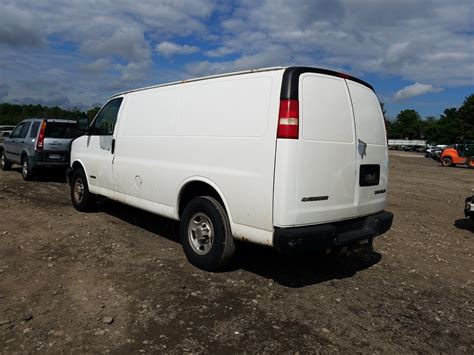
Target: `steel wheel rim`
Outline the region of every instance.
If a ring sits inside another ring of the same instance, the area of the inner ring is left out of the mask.
[[[189,242],[192,248],[196,253],[200,255],[204,255],[208,253],[211,249],[213,245],[214,237],[214,230],[213,225],[210,219],[206,214],[200,212],[194,214],[191,218],[188,227],[188,236]]]
[[[79,204],[82,200],[84,195],[84,188],[85,190],[84,184],[81,178],[77,178],[74,185],[74,198]]]

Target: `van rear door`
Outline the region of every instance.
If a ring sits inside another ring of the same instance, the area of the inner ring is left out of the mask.
[[[281,227],[309,225],[350,218],[354,217],[356,205],[356,145],[355,128],[350,97],[345,80],[342,78],[318,73],[304,72],[299,75],[299,139],[278,139],[275,180],[274,217],[274,224]]]
[[[299,115],[299,136],[295,139],[277,138],[274,193],[274,225],[278,227],[287,227],[320,224],[363,216],[382,211],[385,206],[385,195],[387,184],[388,159],[383,118],[377,98],[372,89],[342,75],[337,73],[301,68],[297,80],[289,74],[286,79],[293,82],[291,88],[286,91],[285,76],[282,85],[282,98],[298,99]]]
[[[379,102],[374,92],[369,88],[356,82],[350,80],[346,80],[351,98],[355,120],[357,143],[357,186],[355,199],[356,205],[356,215],[359,216],[367,215],[381,211],[385,208],[386,194],[388,182],[388,152],[386,142],[386,135],[384,121]]]

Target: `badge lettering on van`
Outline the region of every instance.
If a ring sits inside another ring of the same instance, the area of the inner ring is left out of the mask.
[[[367,147],[367,143],[360,139],[358,139],[358,151],[362,159],[367,155],[366,153]]]

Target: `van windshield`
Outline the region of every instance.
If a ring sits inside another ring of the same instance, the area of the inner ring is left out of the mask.
[[[74,138],[79,137],[82,133],[78,129],[76,123],[56,122],[47,122],[46,127],[45,134],[45,138]]]

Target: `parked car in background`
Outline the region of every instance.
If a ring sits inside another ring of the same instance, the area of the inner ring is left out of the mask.
[[[4,125],[0,125],[0,144],[2,144],[6,137],[7,139],[11,133],[15,127],[16,126]]]
[[[72,142],[71,169],[68,173],[73,206],[81,212],[93,208],[96,196],[101,195],[150,212],[180,221],[180,237],[184,252],[191,263],[205,270],[215,270],[228,263],[235,250],[234,238],[271,247],[283,252],[326,250],[368,242],[390,229],[394,215],[384,211],[388,185],[388,156],[385,126],[379,102],[371,85],[347,75],[319,68],[291,67],[262,69],[185,81],[129,91],[111,97],[94,119],[86,134]]]
[[[441,160],[441,156],[444,150],[449,147],[453,147],[454,145],[449,146],[445,145],[438,145],[434,147],[431,153],[431,158],[433,158],[435,160],[439,161]]]
[[[45,168],[60,167],[67,168],[70,160],[70,145],[72,140],[83,134],[77,127],[77,122],[73,120],[61,119],[56,118],[52,119],[41,119],[34,118],[22,121],[3,142],[0,146],[0,168],[3,170],[9,170],[13,164],[20,164],[22,167],[22,175],[25,180],[30,180],[40,168]]]

